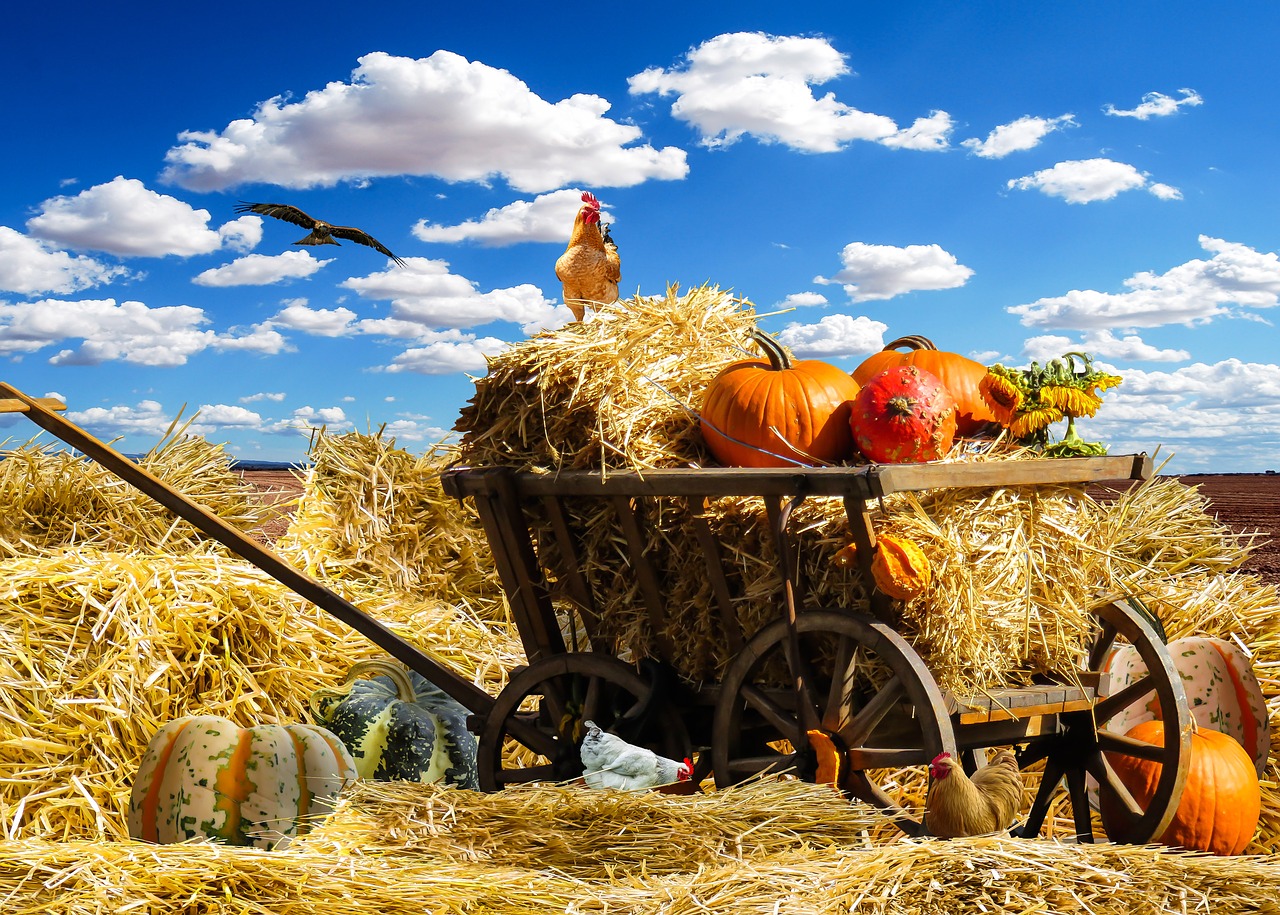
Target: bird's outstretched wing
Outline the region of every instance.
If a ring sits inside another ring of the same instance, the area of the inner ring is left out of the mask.
[[[344,226],[331,226],[330,234],[337,237],[370,247],[390,258],[400,267],[405,267],[404,261],[393,253],[369,234],[357,228]]]
[[[253,213],[273,217],[309,229],[315,228],[317,221],[295,206],[271,203],[251,203],[243,202],[235,207],[235,213]]]

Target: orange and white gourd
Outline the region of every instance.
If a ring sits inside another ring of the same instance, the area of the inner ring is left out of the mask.
[[[305,833],[332,811],[335,796],[357,776],[352,756],[333,732],[307,724],[240,726],[222,717],[187,716],[166,723],[154,736],[145,751],[132,787],[128,818],[131,837],[162,844],[205,838],[233,845],[272,849],[283,841]]]
[[[1236,739],[1249,755],[1259,776],[1263,773],[1271,748],[1266,701],[1249,657],[1236,645],[1224,639],[1207,637],[1187,637],[1170,641],[1167,647],[1174,665],[1181,677],[1190,713],[1199,726],[1224,733]],[[1104,664],[1107,683],[1104,688],[1107,695],[1114,694],[1146,674],[1146,667],[1135,648],[1124,644],[1114,650]],[[1142,722],[1158,719],[1157,708],[1153,697],[1147,704],[1130,706],[1107,723],[1107,730],[1123,734]]]

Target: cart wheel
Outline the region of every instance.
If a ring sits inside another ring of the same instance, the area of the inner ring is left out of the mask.
[[[569,781],[583,774],[578,748],[585,730],[582,722],[589,720],[634,745],[647,747],[670,758],[681,759],[691,755],[690,743],[684,723],[671,704],[635,668],[610,655],[587,652],[569,652],[542,659],[517,672],[499,694],[485,719],[478,743],[479,784],[482,790],[493,791],[517,783]]]
[[[801,613],[796,620],[797,643],[794,652],[787,620],[775,621],[756,634],[731,662],[723,681],[713,724],[712,755],[716,786],[725,787],[762,773],[788,771],[808,781],[834,779],[838,788],[886,811],[903,831],[913,836],[924,832],[921,822],[895,803],[877,781],[876,771],[928,764],[942,751],[956,753],[955,738],[941,693],[919,656],[891,627],[871,617],[837,610],[820,610]],[[830,758],[833,750],[838,758],[834,767]]]
[[[1096,781],[1107,837],[1117,843],[1146,844],[1161,836],[1177,810],[1187,773],[1190,743],[1190,717],[1180,677],[1161,638],[1149,620],[1122,599],[1103,604],[1095,609],[1100,627],[1089,650],[1087,665],[1082,681],[1105,682],[1104,664],[1112,648],[1127,642],[1137,650],[1147,669],[1147,674],[1117,692],[1098,700],[1092,709],[1061,714],[1057,733],[1033,741],[1017,755],[1021,768],[1044,759],[1044,774],[1026,823],[1014,833],[1031,838],[1040,833],[1058,785],[1065,780],[1078,842],[1094,841],[1087,776]],[[1151,799],[1144,805],[1134,799],[1114,772],[1108,759],[1119,755],[1160,761],[1161,773]],[[1141,707],[1165,722],[1165,743],[1161,746],[1135,741],[1107,728],[1109,721]]]

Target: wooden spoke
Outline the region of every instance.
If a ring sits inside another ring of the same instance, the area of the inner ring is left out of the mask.
[[[815,610],[797,614],[794,633],[785,618],[761,629],[731,662],[722,681],[714,719],[711,749],[716,783],[724,788],[758,772],[792,770],[802,779],[815,779],[818,760],[806,734],[817,727],[843,757],[841,787],[851,794],[888,812],[907,834],[919,834],[922,825],[899,807],[878,781],[888,771],[914,765],[924,765],[941,752],[957,753],[954,737],[941,693],[919,657],[888,625],[869,616],[836,610]],[[805,658],[805,684],[777,683],[778,671],[792,672],[796,645]],[[806,710],[820,715],[813,726],[805,724]],[[821,708],[811,704],[814,696],[825,699]]]
[[[860,646],[854,639],[840,638],[835,658],[828,696],[820,724],[823,729],[835,733],[843,731],[855,711],[853,707],[853,694],[859,660],[861,656]]]
[[[901,678],[895,674],[860,710],[847,728],[840,731],[841,737],[851,746],[859,745],[868,738],[889,712],[893,710],[902,698],[905,692]]]
[[[569,781],[583,773],[578,747],[585,721],[591,720],[607,731],[616,730],[625,740],[677,759],[693,755],[685,726],[673,705],[654,693],[654,686],[632,667],[612,656],[590,652],[572,652],[545,657],[514,674],[483,720],[478,747],[479,780],[482,790],[495,790],[512,783]]]
[[[1104,756],[1096,755],[1086,765],[1088,771],[1100,785],[1100,790],[1105,793],[1109,792],[1122,806],[1129,815],[1135,819],[1143,815],[1143,808],[1116,774],[1114,770]]]
[[[1099,670],[1108,652],[1114,644],[1119,633],[1115,625],[1111,621],[1103,619],[1101,623],[1101,629],[1091,648],[1088,660],[1088,670]]]
[[[766,691],[748,683],[742,687],[741,694],[753,710],[757,711],[780,734],[789,739],[798,732],[799,725],[796,716],[771,698]]]
[[[1101,731],[1097,734],[1099,749],[1105,751],[1142,759],[1164,762],[1168,756],[1168,748],[1163,745],[1156,745],[1125,736],[1105,731]]]
[[[911,765],[926,765],[934,758],[923,748],[888,748],[858,747],[847,750],[847,755],[851,765],[859,769],[882,768],[900,768]]]
[[[1100,726],[1111,720],[1121,711],[1128,708],[1155,690],[1156,682],[1154,677],[1149,674],[1130,684],[1118,692],[1097,703],[1094,708],[1094,717]]]
[[[757,775],[770,771],[778,773],[787,771],[795,765],[795,754],[778,754],[769,756],[747,757],[737,757],[730,761],[731,770],[740,775],[739,782],[743,778]]]

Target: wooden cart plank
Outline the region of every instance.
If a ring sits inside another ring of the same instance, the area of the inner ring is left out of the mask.
[[[604,472],[582,470],[547,473],[517,473],[519,490],[526,496],[559,495],[612,496],[728,496],[735,495],[790,496],[804,495],[845,497],[868,500],[894,492],[942,488],[978,488],[1022,485],[1084,483],[1145,479],[1152,474],[1151,458],[1145,454],[1051,459],[1044,458],[966,463],[893,464],[795,469],[787,468],[680,468],[640,471],[611,470]],[[471,495],[484,490],[486,484],[469,468],[456,468],[445,473],[450,494]]]

